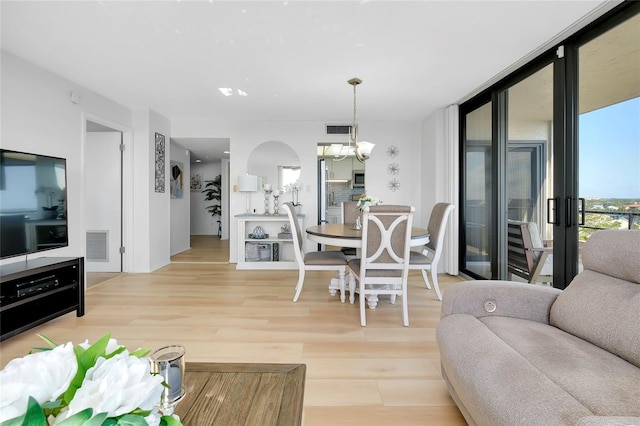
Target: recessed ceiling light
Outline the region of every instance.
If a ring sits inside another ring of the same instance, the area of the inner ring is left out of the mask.
[[[226,154],[230,154],[230,151],[225,151],[222,153]]]
[[[196,163],[200,163],[203,161],[199,159],[196,159],[195,161]]]

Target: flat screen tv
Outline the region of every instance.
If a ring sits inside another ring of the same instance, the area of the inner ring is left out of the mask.
[[[68,246],[66,164],[66,159],[42,155],[0,149],[0,258],[12,257]]]

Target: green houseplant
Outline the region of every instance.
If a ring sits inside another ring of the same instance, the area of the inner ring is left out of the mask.
[[[217,175],[213,180],[205,180],[205,186],[202,191],[205,195],[205,201],[213,201],[216,203],[204,208],[214,217],[220,217],[222,212],[221,207],[221,175]],[[220,237],[220,226],[218,232]],[[219,219],[217,223],[220,223]]]

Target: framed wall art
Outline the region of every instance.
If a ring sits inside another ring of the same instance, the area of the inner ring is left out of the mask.
[[[155,192],[161,193],[165,193],[165,136],[156,132],[155,135]]]

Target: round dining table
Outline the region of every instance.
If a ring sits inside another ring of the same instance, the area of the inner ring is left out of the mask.
[[[354,229],[354,224],[346,223],[330,224],[326,223],[324,224],[311,226],[306,228],[307,238],[320,244],[342,247],[354,248],[359,251],[362,247],[362,229]],[[427,229],[422,228],[412,227],[411,238],[411,247],[423,246],[429,242],[429,233]],[[340,289],[339,279],[336,277],[331,279],[329,286],[329,293],[334,297]],[[374,306],[377,302],[377,296],[371,298],[369,304]],[[350,293],[350,303],[354,304],[354,294]],[[345,299],[345,295],[341,293],[341,300],[344,304]]]
[[[354,224],[345,223],[331,224],[326,223],[324,224],[311,226],[306,228],[307,238],[320,244],[342,247],[354,248],[358,249],[362,247],[362,230],[358,230],[354,229]],[[411,247],[426,245],[429,241],[429,234],[428,230],[424,228],[412,227],[411,238]]]

